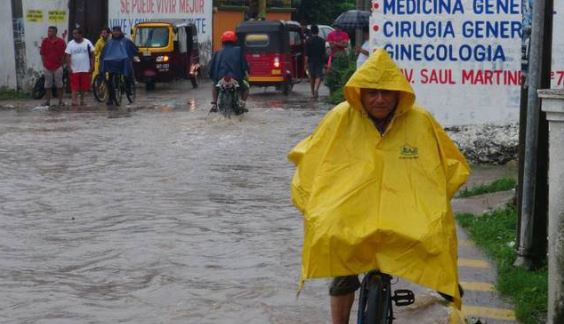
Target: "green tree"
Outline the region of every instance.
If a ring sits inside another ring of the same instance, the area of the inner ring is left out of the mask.
[[[303,0],[299,1],[295,1],[294,7],[298,9],[295,14],[295,19],[300,22],[304,22],[308,24],[322,24],[331,25],[337,16],[345,11],[355,8],[356,1],[352,0]]]

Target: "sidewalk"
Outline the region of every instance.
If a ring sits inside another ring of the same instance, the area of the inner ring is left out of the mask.
[[[463,306],[462,310],[467,319],[472,323],[471,319],[479,320],[483,323],[493,324],[512,323],[517,323],[512,305],[501,297],[495,290],[496,272],[495,266],[480,249],[476,247],[463,230],[458,227],[459,257],[459,272],[460,280],[465,292],[463,299]],[[490,209],[500,208],[512,199],[514,195],[514,191],[507,191],[461,199],[454,199],[452,205],[455,213],[469,213],[480,215]],[[471,187],[498,179],[504,176],[515,176],[515,166],[503,167],[481,167],[473,168],[473,173],[467,185]]]

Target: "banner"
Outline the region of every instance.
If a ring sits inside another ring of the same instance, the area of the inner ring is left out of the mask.
[[[498,123],[518,122],[519,114],[520,88],[523,77],[521,69],[523,27],[522,0],[373,0],[370,35],[372,48],[383,47],[392,55],[416,91],[417,101],[428,109],[442,122],[448,124]],[[562,71],[563,60],[559,59],[554,67]]]
[[[109,27],[120,26],[125,34],[130,36],[132,27],[137,23],[149,20],[175,19],[179,19],[194,23],[198,31],[198,38],[200,45],[200,55],[201,63],[205,65],[211,59],[212,29],[213,0],[108,0],[108,17]]]

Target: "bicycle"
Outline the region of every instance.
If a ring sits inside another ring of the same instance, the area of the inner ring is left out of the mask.
[[[414,294],[411,290],[403,289],[397,289],[392,293],[391,282],[392,278],[390,275],[376,271],[371,271],[365,275],[361,283],[358,312],[357,320],[358,324],[389,324],[393,322],[394,318],[392,300],[397,307],[412,305],[415,300]]]
[[[112,90],[109,87],[113,87],[113,91],[109,91],[110,99],[116,106],[120,106],[122,102],[123,96],[125,94],[130,104],[134,102],[136,97],[136,91],[135,82],[132,78],[128,78],[124,75],[120,73],[110,73],[109,77],[110,81],[108,85],[108,90]]]

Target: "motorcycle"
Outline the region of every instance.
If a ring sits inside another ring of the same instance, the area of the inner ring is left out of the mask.
[[[231,118],[232,115],[241,115],[248,111],[245,108],[241,106],[239,98],[239,84],[236,80],[229,76],[225,76],[217,83],[216,87],[218,91],[218,96],[217,111],[227,118]],[[214,112],[213,107],[211,112]]]

